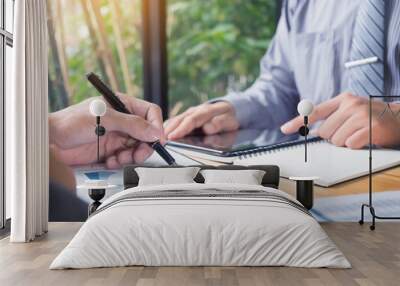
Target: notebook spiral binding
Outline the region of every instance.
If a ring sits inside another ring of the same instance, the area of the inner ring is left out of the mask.
[[[294,142],[289,142],[266,147],[260,147],[247,151],[237,151],[238,156],[239,160],[256,157],[267,154],[274,153],[282,152],[283,151],[293,149],[297,149],[302,147],[304,143],[304,141],[292,141]],[[318,137],[314,137],[316,138],[312,138],[308,141],[308,145],[312,145],[320,143],[326,141]]]

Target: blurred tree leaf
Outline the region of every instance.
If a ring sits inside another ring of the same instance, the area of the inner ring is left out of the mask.
[[[275,0],[253,0],[249,1],[237,0],[168,0],[168,38],[169,90],[170,108],[179,103],[182,108],[197,104],[205,100],[218,96],[223,96],[229,90],[243,89],[250,85],[256,78],[259,72],[259,62],[266,50],[275,30]],[[89,97],[97,95],[96,91],[87,83],[85,74],[90,71],[102,74],[98,64],[98,53],[94,50],[79,0],[53,0],[64,2],[63,20],[65,25],[66,41],[66,53],[68,62],[68,74],[72,92],[71,103],[77,103]],[[142,51],[140,18],[141,10],[141,2],[146,0],[120,0],[121,10],[121,21],[123,28],[121,32],[125,40],[129,71],[134,85],[139,88],[141,97],[142,77]],[[99,0],[101,4],[101,14],[113,56],[117,62],[118,57],[109,4],[109,0]],[[120,86],[124,87],[124,83],[122,71],[117,63],[117,76]],[[50,60],[49,79],[55,79],[54,63]],[[54,97],[57,90],[52,88],[51,92]]]
[[[228,1],[220,0],[209,0],[205,1],[191,0],[168,0],[168,40],[170,99],[171,108],[179,103],[185,108],[199,103],[206,99],[225,95],[228,90],[244,89],[255,80],[259,72],[259,62],[266,50],[275,30],[276,5],[275,0],[255,0],[251,1],[233,0]]]

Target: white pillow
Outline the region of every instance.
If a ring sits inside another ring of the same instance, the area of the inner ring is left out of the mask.
[[[238,184],[257,185],[261,185],[264,176],[266,172],[261,170],[214,170],[203,170],[199,173],[204,177],[206,184],[213,183],[231,183]]]
[[[135,170],[139,177],[138,185],[141,186],[155,185],[176,184],[195,183],[194,179],[199,172],[200,168],[196,167],[174,168],[149,168],[139,167],[135,169]]]

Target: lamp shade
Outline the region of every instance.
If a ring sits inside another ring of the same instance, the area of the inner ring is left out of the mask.
[[[100,117],[105,115],[107,108],[105,102],[99,99],[94,99],[90,104],[90,113],[94,116],[100,116]]]
[[[308,116],[313,112],[314,108],[314,107],[313,103],[309,100],[305,99],[300,102],[297,107],[298,113],[302,116]]]

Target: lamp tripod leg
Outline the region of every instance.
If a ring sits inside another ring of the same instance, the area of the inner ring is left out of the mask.
[[[376,217],[374,208],[371,206],[370,205],[370,210],[372,217],[372,225],[370,226],[370,230],[375,230],[375,223]]]
[[[100,163],[100,137],[98,133],[97,136],[97,162]]]
[[[305,150],[305,163],[307,163],[308,158],[307,153],[308,149],[307,151],[308,135],[309,131],[308,126],[309,120],[308,116],[305,116],[304,119],[304,132],[305,142],[304,146]]]
[[[307,158],[308,160],[307,155],[307,133],[305,136],[305,146],[304,144],[305,150],[305,162],[307,162]]]
[[[365,204],[363,204],[361,208],[361,219],[359,220],[359,224],[362,225],[364,224],[364,210]]]

